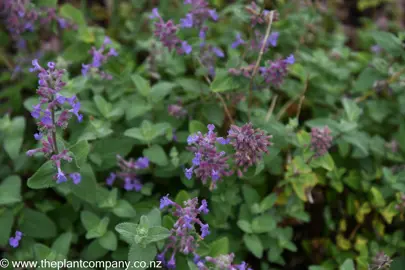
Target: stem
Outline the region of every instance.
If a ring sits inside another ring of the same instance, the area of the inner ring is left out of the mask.
[[[298,100],[300,99],[300,103],[301,105],[299,105],[299,111],[301,108],[301,106],[304,98],[305,98],[305,94],[307,90],[308,86],[308,82],[309,78],[307,77],[304,88],[301,94],[297,96],[292,99],[289,100],[281,109],[277,115],[276,119],[279,120],[280,120],[283,115],[290,106]],[[298,111],[298,115],[299,117],[299,113]]]
[[[248,117],[250,121],[251,115],[251,108],[253,96],[253,81],[259,67],[267,42],[268,39],[270,34],[272,24],[274,15],[274,11],[271,11],[269,15],[269,22],[267,27],[265,36],[263,40],[263,43],[256,62],[252,75],[250,82],[249,91],[249,96],[248,113]]]
[[[277,93],[272,100],[271,104],[265,118],[265,121],[268,122],[271,117],[275,107],[278,97]]]
[[[55,112],[53,107],[51,110],[52,117],[52,121],[54,128],[52,131],[52,137],[53,143],[54,151],[57,155],[59,153],[57,144],[56,135],[56,131],[55,116]]]

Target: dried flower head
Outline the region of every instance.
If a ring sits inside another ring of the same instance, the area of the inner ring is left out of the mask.
[[[314,157],[320,157],[326,154],[331,146],[333,138],[330,134],[331,134],[331,130],[326,126],[322,128],[312,128],[311,133],[311,150],[315,152],[315,153]]]
[[[239,127],[233,124],[228,132],[228,139],[230,140],[230,144],[234,147],[235,151],[234,158],[236,167],[238,167],[238,175],[241,176],[243,175],[242,171],[245,172],[251,166],[258,163],[262,158],[264,153],[268,153],[268,147],[273,144],[269,140],[273,137],[270,135],[266,135],[265,132],[259,129],[254,129],[252,123],[249,123]]]
[[[169,199],[168,194],[160,199],[160,209],[163,209],[167,207],[172,207],[171,210],[172,215],[178,218],[171,230],[171,235],[168,240],[168,242],[161,253],[157,254],[157,259],[163,262],[167,268],[172,269],[176,268],[175,256],[178,251],[184,254],[191,254],[195,252],[198,246],[198,239],[206,237],[210,233],[208,224],[204,224],[198,216],[202,214],[207,214],[209,211],[206,200],[202,200],[200,206],[198,206],[198,198],[195,198],[185,201],[183,207]],[[169,261],[166,262],[165,255],[170,249],[172,252]],[[200,229],[200,234],[194,226],[198,225]]]
[[[382,251],[380,252],[379,252],[373,257],[372,262],[369,266],[368,269],[371,270],[387,270],[390,268],[392,261],[390,257]]]

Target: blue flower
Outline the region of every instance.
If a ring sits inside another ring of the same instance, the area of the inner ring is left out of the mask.
[[[174,204],[175,203],[168,198],[170,196],[168,195],[165,196],[160,199],[160,209],[162,209],[169,206]]]
[[[201,237],[204,238],[208,235],[210,234],[209,227],[209,225],[207,224],[203,224],[201,227]]]
[[[181,19],[180,20],[181,23],[180,24],[182,28],[192,28],[193,26],[193,18],[192,14],[187,14],[185,18]]]
[[[80,173],[73,173],[69,175],[72,180],[74,184],[79,184],[81,181],[81,177]]]

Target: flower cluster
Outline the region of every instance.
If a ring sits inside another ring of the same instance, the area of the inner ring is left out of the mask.
[[[19,245],[19,243],[21,239],[23,234],[21,233],[23,232],[17,231],[15,233],[15,237],[11,237],[9,238],[9,242],[10,246],[14,247],[12,248],[17,248]]]
[[[192,6],[191,10],[187,13],[185,18],[181,19],[180,24],[181,28],[197,28],[200,32],[200,38],[204,38],[208,29],[204,24],[207,20],[211,18],[212,20],[217,21],[218,20],[218,16],[215,9],[210,9],[206,0],[185,0],[183,4],[188,4]]]
[[[59,26],[63,29],[68,28],[75,28],[76,25],[61,17],[56,14],[56,10],[53,8],[46,8],[36,9],[29,0],[3,0],[0,4],[0,16],[4,18],[5,25],[10,33],[14,39],[19,40],[21,39],[21,34],[27,31],[34,32],[34,24],[38,21],[41,26],[49,26],[53,21],[57,22]]]
[[[216,188],[216,184],[222,177],[231,175],[234,173],[229,170],[228,158],[225,152],[219,152],[216,147],[216,142],[223,144],[227,144],[229,141],[221,137],[217,137],[216,133],[214,132],[215,126],[211,124],[208,125],[208,133],[204,135],[200,132],[189,136],[187,140],[188,144],[190,145],[189,150],[193,152],[195,156],[192,162],[193,164],[191,168],[185,170],[185,175],[190,180],[194,172],[202,181],[205,185],[210,177],[212,179],[210,188],[212,189]]]
[[[18,39],[23,32],[29,31],[33,31],[34,24],[38,18],[38,13],[33,9],[28,9],[28,5],[30,1],[26,0],[4,0],[6,1],[1,1],[0,6],[0,14],[4,19],[7,29],[10,33],[14,39]]]
[[[127,161],[123,159],[120,155],[117,155],[117,163],[121,170],[116,173],[111,173],[109,177],[107,178],[106,183],[109,187],[113,185],[117,177],[124,181],[124,189],[128,191],[134,190],[139,192],[142,188],[142,184],[139,179],[137,175],[139,170],[145,169],[149,167],[149,160],[145,157],[138,158],[135,162],[132,158]]]
[[[209,75],[214,76],[215,76],[215,65],[218,57],[219,58],[224,58],[225,56],[224,52],[218,47],[203,42],[200,46],[200,56],[201,64],[208,69],[208,71]]]
[[[175,24],[172,20],[168,20],[166,23],[160,15],[157,8],[154,8],[150,17],[152,19],[160,19],[154,24],[155,26],[154,35],[159,39],[163,46],[167,48],[171,51],[175,49],[178,54],[190,54],[193,48],[186,42],[177,37],[177,33],[179,26]]]
[[[266,66],[260,67],[258,69],[262,78],[267,84],[271,84],[275,86],[275,87],[279,87],[283,82],[288,73],[288,66],[294,64],[295,60],[294,56],[291,55],[285,59],[281,59],[274,61],[269,60]],[[255,66],[253,63],[249,65],[238,69],[236,68],[230,68],[228,71],[231,75],[238,76],[242,75],[243,76],[250,79],[252,78]]]
[[[331,130],[326,126],[322,128],[312,128],[311,133],[311,147],[310,145],[311,150],[315,152],[314,157],[320,157],[326,154],[331,146],[333,138],[330,134],[331,134]]]
[[[206,264],[211,264],[216,268],[214,269],[229,270],[252,270],[252,268],[248,267],[247,263],[245,262],[240,263],[242,264],[233,264],[233,261],[235,257],[234,253],[230,253],[232,254],[223,255],[219,255],[219,256],[215,258],[207,256],[204,260],[197,255],[194,258],[194,262],[197,266],[199,270],[208,270],[212,268],[207,267]]]
[[[263,130],[258,129],[254,129],[252,124],[249,123],[239,127],[233,124],[228,132],[228,139],[230,139],[230,144],[234,147],[235,151],[234,158],[235,164],[238,169],[238,174],[240,178],[243,174],[240,168],[245,172],[251,166],[255,164],[262,159],[263,153],[268,153],[268,147],[273,144],[269,141],[273,137],[270,135],[266,135]]]
[[[185,201],[183,207],[169,199],[168,195],[167,195],[160,199],[160,210],[172,206],[172,215],[178,218],[171,230],[171,235],[168,240],[167,244],[164,248],[162,252],[157,255],[157,259],[163,262],[167,268],[172,269],[176,268],[175,256],[178,251],[184,254],[194,254],[198,246],[197,240],[200,238],[204,238],[210,233],[208,224],[204,224],[197,215],[206,214],[209,212],[208,206],[206,200],[202,200],[200,206],[198,206],[198,198],[195,198]],[[166,263],[165,256],[169,250],[172,250],[169,261]],[[195,226],[197,224],[200,228],[200,234],[197,233]]]
[[[272,47],[276,47],[279,36],[279,32],[274,32],[269,35],[266,41],[265,38],[261,32],[256,30],[255,33],[255,38],[251,40],[250,49],[253,51],[261,52],[260,51],[262,48],[264,43],[265,43],[264,50],[264,52],[267,52],[270,46]],[[235,43],[237,41],[236,39]]]
[[[65,70],[56,69],[54,62],[48,62],[48,68],[44,69],[36,59],[32,61],[33,67],[29,70],[32,72],[39,72],[38,76],[39,80],[39,87],[36,92],[40,97],[39,104],[34,105],[31,113],[32,117],[38,120],[38,126],[39,132],[34,135],[35,139],[41,142],[42,147],[27,151],[27,155],[31,156],[41,151],[45,156],[50,158],[54,163],[57,169],[57,173],[55,176],[57,183],[66,182],[67,178],[61,167],[62,159],[71,163],[72,159],[67,149],[59,151],[56,136],[56,130],[58,126],[64,129],[67,127],[69,120],[74,114],[81,123],[83,116],[79,113],[80,107],[80,103],[76,96],[66,97],[59,93],[65,84],[62,79]],[[69,175],[75,184],[79,183],[81,178],[79,173],[73,173]],[[71,109],[66,109],[65,106],[66,103]]]
[[[168,107],[168,111],[169,115],[170,115],[177,118],[182,118],[187,115],[187,110],[186,110],[179,104],[170,104]]]
[[[112,43],[109,37],[105,37],[104,41],[102,45],[98,50],[94,46],[89,52],[93,58],[91,63],[89,64],[82,64],[82,75],[85,76],[91,71],[95,73],[100,75],[102,79],[112,80],[112,75],[108,74],[101,70],[101,66],[112,56],[118,56],[118,54],[114,48],[110,48],[107,53],[106,49],[106,47]]]
[[[277,87],[281,85],[288,73],[288,65],[290,65],[294,64],[295,60],[294,56],[292,55],[291,55],[285,59],[281,59],[274,61],[268,61],[267,66],[263,67],[260,67],[259,70],[262,76],[266,83],[271,84]]]

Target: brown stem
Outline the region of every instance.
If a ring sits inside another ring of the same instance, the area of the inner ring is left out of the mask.
[[[252,75],[250,82],[249,91],[248,111],[248,117],[250,122],[251,116],[251,108],[253,97],[253,82],[261,61],[270,33],[274,15],[274,11],[271,11],[269,15],[269,22],[267,27],[265,36],[263,40],[263,43],[256,62]]]

